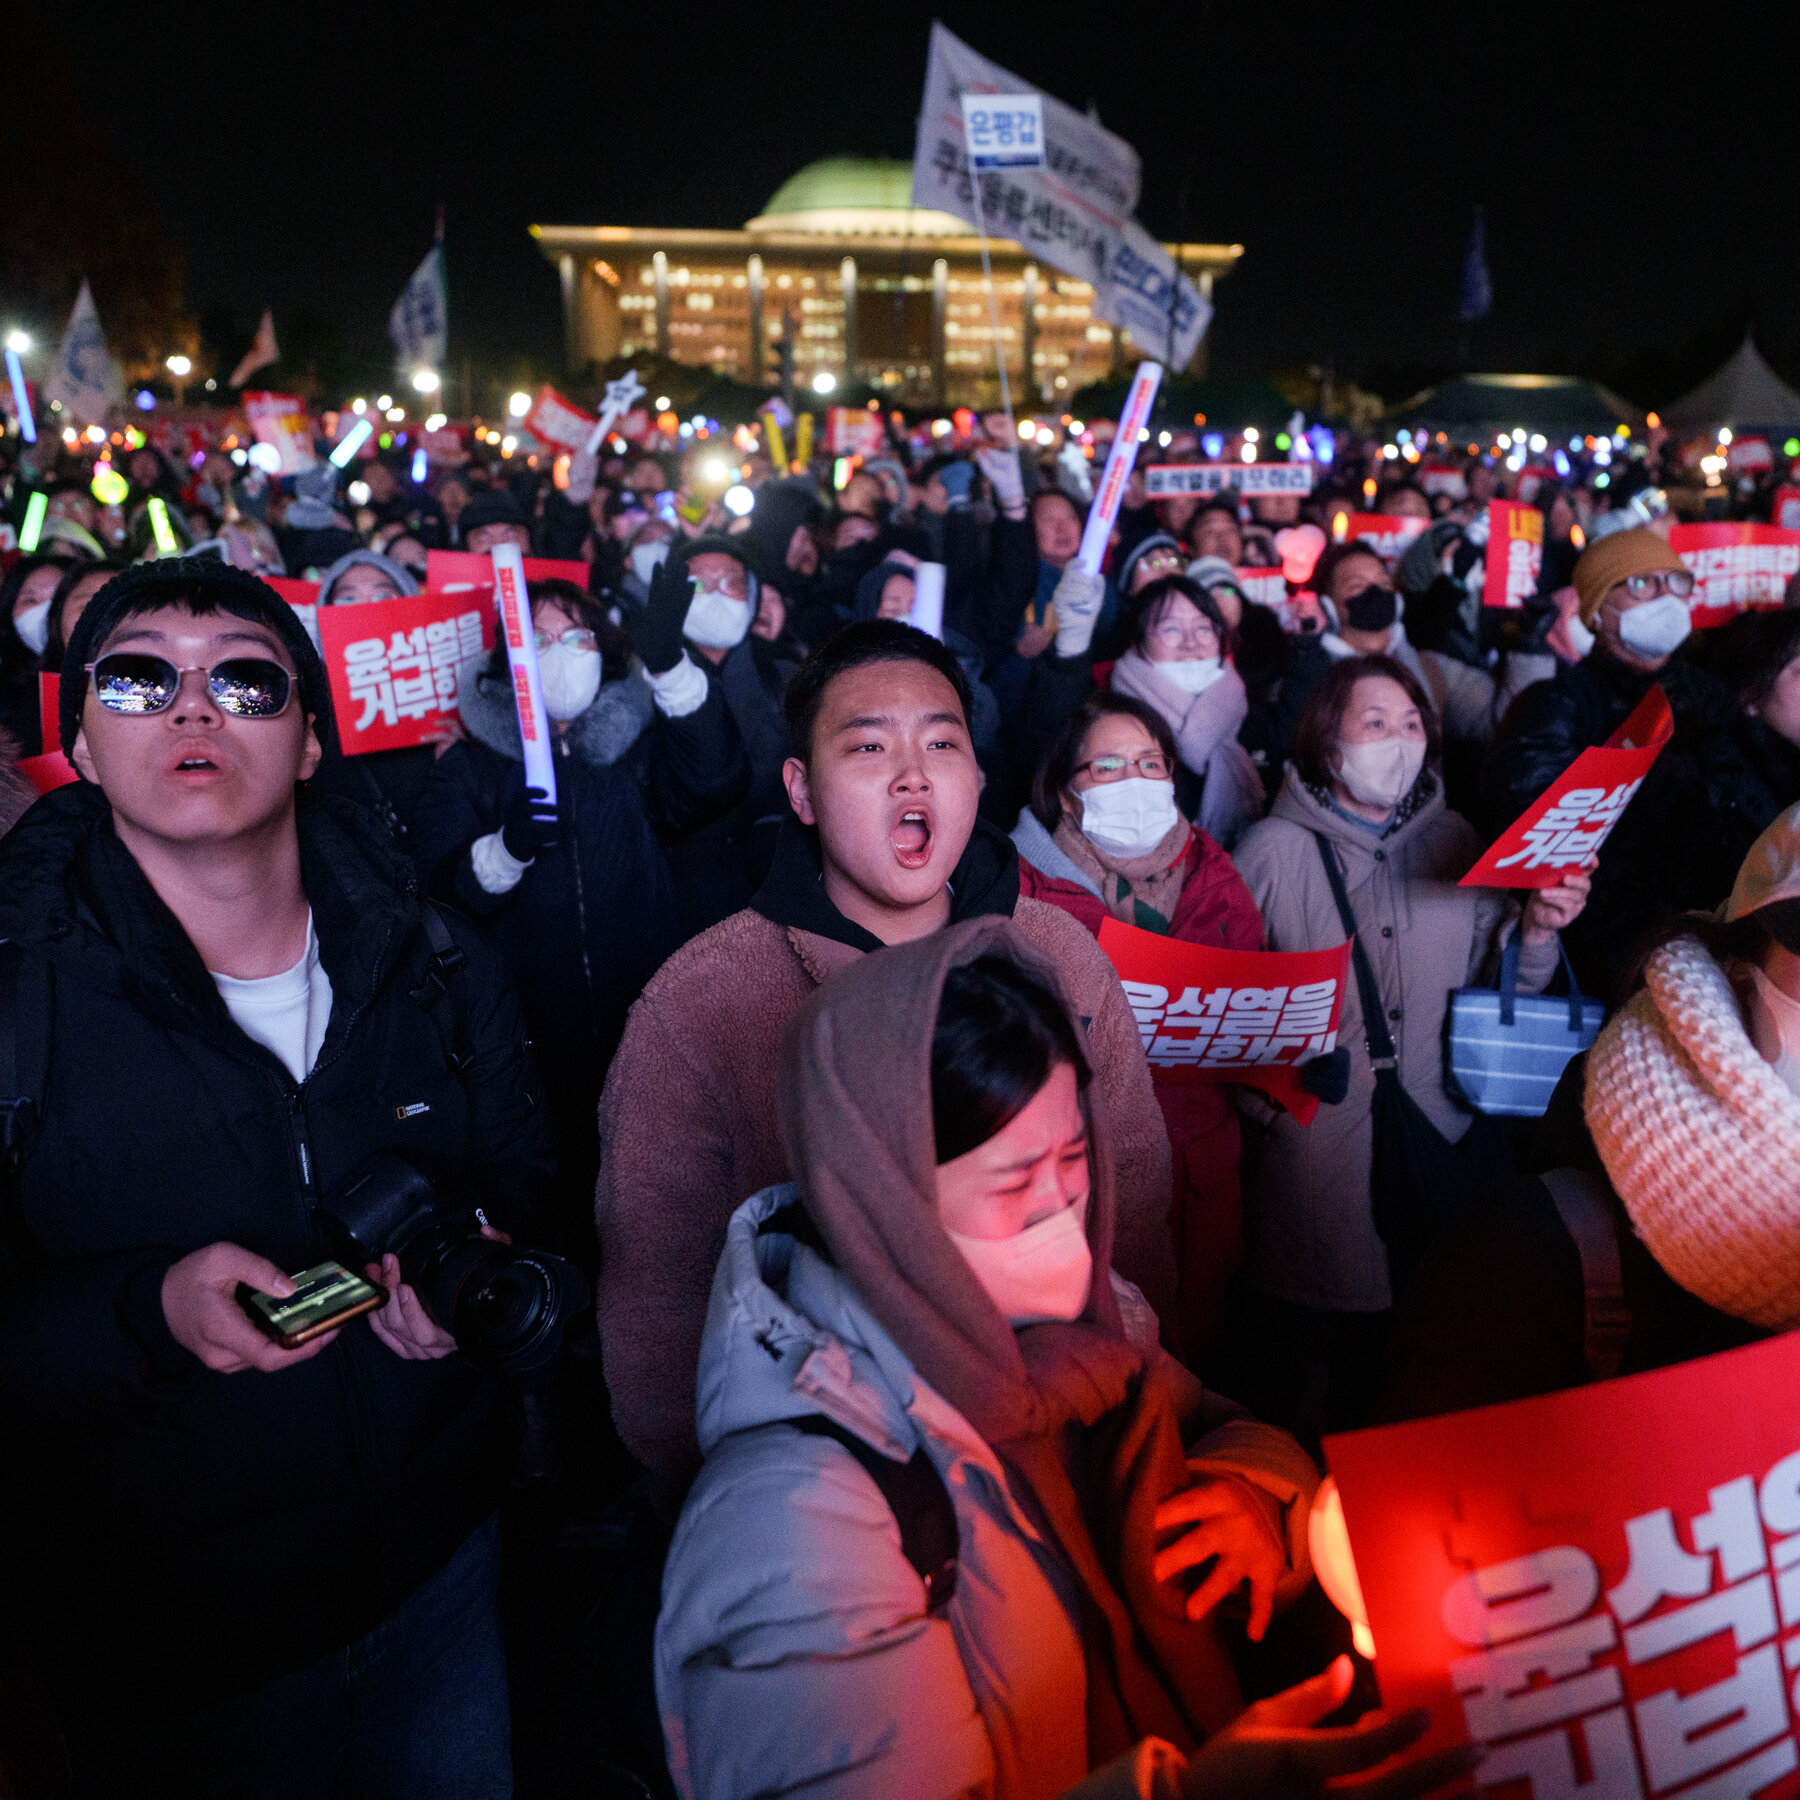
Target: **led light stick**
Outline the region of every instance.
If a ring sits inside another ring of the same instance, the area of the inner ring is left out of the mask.
[[[5,357],[23,438],[28,443],[36,443],[37,435],[19,355],[15,349],[7,348]]]
[[[1087,573],[1098,574],[1134,463],[1141,434],[1147,423],[1163,370],[1161,365],[1150,360],[1139,364],[1108,455],[1098,493],[1091,508],[1076,561]]]
[[[541,788],[549,802],[557,799],[554,761],[548,736],[549,724],[543,705],[535,636],[520,552],[515,544],[496,546],[491,552],[500,625],[505,642],[523,750],[527,786]]]
[[[920,562],[914,573],[914,600],[908,620],[914,627],[937,639],[942,640],[946,568],[942,563]]]
[[[26,554],[36,553],[47,515],[48,495],[41,491],[35,491],[30,495],[19,539],[19,549]]]
[[[373,433],[373,426],[368,419],[358,419],[338,445],[330,452],[329,459],[333,466],[341,470],[348,466],[362,445]]]
[[[180,555],[180,546],[172,529],[165,501],[159,497],[152,496],[147,503],[154,537],[159,555],[167,557]]]

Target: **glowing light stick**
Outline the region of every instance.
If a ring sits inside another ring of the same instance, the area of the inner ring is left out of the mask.
[[[1088,517],[1076,561],[1088,574],[1098,574],[1135,460],[1140,439],[1151,410],[1163,370],[1157,362],[1146,361],[1139,364],[1108,455],[1098,492]]]
[[[515,544],[496,546],[491,552],[500,625],[506,647],[523,750],[527,786],[541,788],[552,803],[557,794],[553,755],[549,739],[549,722],[543,704],[535,637],[520,551]]]
[[[346,467],[355,456],[363,443],[373,434],[373,426],[368,419],[358,419],[342,440],[329,455],[329,461],[340,470]]]
[[[942,563],[920,562],[914,573],[914,600],[908,620],[914,627],[942,641],[946,567]]]
[[[28,443],[36,443],[37,435],[19,355],[17,351],[10,348],[5,351],[5,357],[23,438]]]
[[[180,546],[172,529],[165,502],[159,497],[152,496],[148,502],[148,509],[155,541],[160,556],[177,556],[180,552]]]
[[[44,492],[38,490],[30,495],[19,539],[19,549],[27,555],[37,551],[43,527],[47,516],[48,498]]]

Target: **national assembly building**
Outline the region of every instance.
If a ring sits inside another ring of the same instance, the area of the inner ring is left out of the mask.
[[[791,346],[796,384],[809,387],[822,372],[847,388],[868,387],[905,406],[989,406],[998,401],[993,327],[977,235],[951,214],[912,207],[910,163],[833,157],[802,168],[740,231],[534,225],[530,231],[560,276],[568,362],[573,368],[651,353],[759,387],[778,383],[783,345]],[[1023,406],[1047,408],[1141,355],[1161,356],[1159,345],[1133,346],[1130,334],[1091,316],[1092,286],[1041,263],[1014,241],[988,239],[1007,375]],[[1207,296],[1243,253],[1240,245],[1166,244],[1184,274]],[[1189,367],[1204,373],[1205,339]]]

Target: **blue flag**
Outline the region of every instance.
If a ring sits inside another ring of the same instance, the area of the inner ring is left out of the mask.
[[[389,317],[389,334],[395,345],[402,374],[422,368],[440,370],[447,352],[447,308],[441,244],[434,244],[406,284]]]
[[[1480,319],[1492,309],[1493,296],[1485,249],[1485,221],[1482,209],[1477,206],[1463,266],[1459,312],[1460,321],[1467,323]]]

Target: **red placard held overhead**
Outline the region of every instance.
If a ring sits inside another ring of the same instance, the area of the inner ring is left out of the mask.
[[[1745,1348],[1550,1396],[1325,1439],[1326,1457],[1339,1488],[1386,1708],[1429,1708],[1433,1722],[1421,1750],[1475,1741],[1489,1747],[1475,1775],[1480,1791],[1511,1800],[1641,1800],[1678,1791],[1683,1800],[1790,1800],[1798,1791],[1791,1633],[1800,1616],[1800,1423],[1791,1400],[1800,1384],[1800,1333]]]
[[[1320,1102],[1300,1085],[1300,1065],[1335,1048],[1349,958],[1349,944],[1318,952],[1245,952],[1186,943],[1107,918],[1099,933],[1099,944],[1119,973],[1157,1085],[1186,1085],[1226,1082],[1255,1086],[1274,1096],[1301,1124],[1310,1124]]]
[[[495,582],[490,554],[436,550],[428,550],[426,588],[443,593],[463,593],[475,588],[492,589]],[[585,591],[590,565],[578,560],[525,557],[522,565],[527,582],[551,579],[571,580]]]
[[[1488,534],[1483,595],[1484,607],[1519,608],[1538,588],[1542,564],[1544,536],[1544,514],[1536,508],[1511,501],[1493,500],[1488,504]]]
[[[1673,715],[1660,685],[1654,686],[1604,746],[1587,748],[1486,852],[1458,885],[1532,889],[1554,886],[1599,851],[1672,733]]]
[[[1430,521],[1413,517],[1340,511],[1333,514],[1331,522],[1331,537],[1334,542],[1354,540],[1366,543],[1390,566],[1395,564]]]
[[[342,748],[347,756],[410,746],[426,741],[438,720],[457,711],[457,667],[492,643],[492,611],[484,596],[428,592],[415,596],[319,609],[317,622]]]
[[[1779,605],[1783,601],[1787,580],[1800,570],[1800,531],[1748,523],[1677,524],[1670,530],[1670,546],[1695,576],[1695,590],[1689,602],[1691,621],[1697,629],[1724,623],[1745,607]]]
[[[571,451],[583,449],[598,419],[565,399],[551,386],[547,384],[540,388],[524,421],[525,429],[540,442]]]

